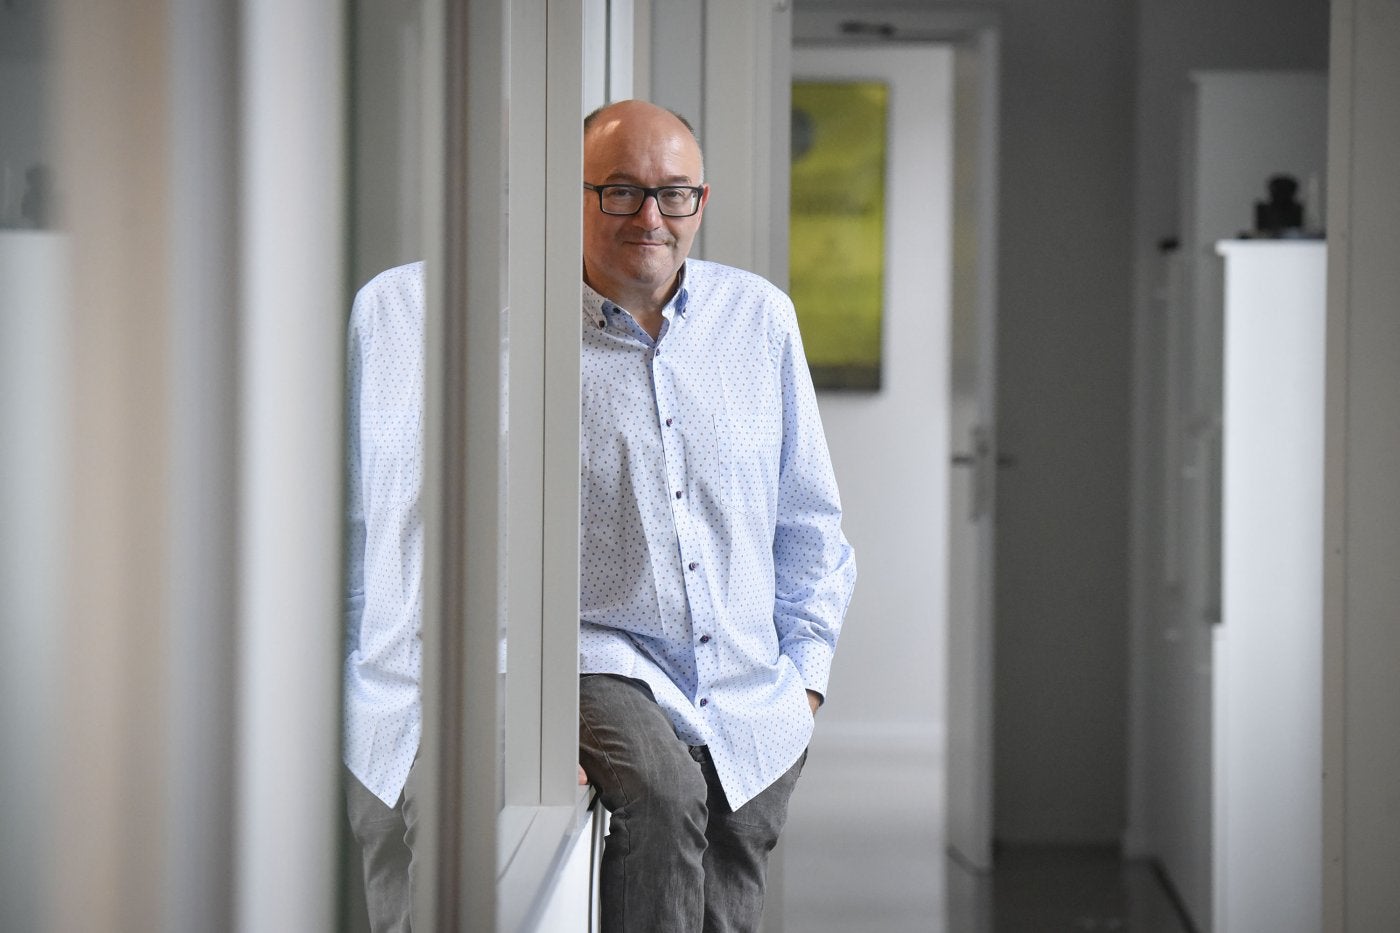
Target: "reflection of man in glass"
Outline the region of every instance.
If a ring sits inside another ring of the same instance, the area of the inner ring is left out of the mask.
[[[605,931],[757,930],[762,910],[767,858],[784,824],[855,577],[854,557],[840,530],[841,508],[791,302],[780,290],[752,273],[686,258],[708,199],[700,149],[687,123],[654,105],[629,100],[603,108],[585,122],[580,685],[580,761],[613,816],[600,878]]]
[[[414,773],[421,732],[420,700],[423,527],[421,510],[423,379],[423,279],[421,262],[383,272],[362,288],[354,302],[349,329],[347,438],[348,442],[348,509],[344,759],[348,815],[362,850],[367,904],[374,933],[409,931],[412,850],[417,814]]]

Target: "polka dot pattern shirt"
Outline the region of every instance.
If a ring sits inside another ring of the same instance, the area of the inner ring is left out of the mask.
[[[424,366],[424,291],[422,262],[384,271],[363,287],[354,300],[349,327],[347,387],[348,500],[344,758],[352,773],[387,805],[394,806],[404,786],[421,737],[421,648],[423,524],[421,505]]]
[[[585,285],[582,320],[581,673],[614,673],[646,681],[684,742],[708,746],[731,807],[737,809],[786,771],[807,747],[814,725],[805,690],[826,693],[830,665],[856,575],[853,551],[842,534],[839,498],[791,301],[759,276],[719,264],[690,260],[655,341],[622,309]]]

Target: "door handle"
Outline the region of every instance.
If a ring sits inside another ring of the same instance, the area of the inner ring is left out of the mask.
[[[978,455],[967,453],[954,453],[951,458],[952,465],[957,466],[970,467],[977,465]],[[999,468],[1007,468],[1014,467],[1017,462],[1015,457],[1010,455],[997,455],[995,465]]]

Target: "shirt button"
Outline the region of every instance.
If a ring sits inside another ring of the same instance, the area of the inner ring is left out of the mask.
[[[698,562],[691,561],[687,566],[689,570],[696,570],[698,567]]]
[[[707,635],[701,636],[699,640],[701,644],[706,644],[711,640],[711,636]]]
[[[675,498],[677,499],[681,499],[683,494],[682,491],[678,490],[675,493]]]
[[[665,421],[665,425],[668,427],[672,426],[673,422],[673,418],[668,417]]]
[[[708,705],[708,699],[706,698],[700,700],[699,705],[703,707]]]
[[[599,329],[606,329],[606,320],[598,320],[597,325]]]

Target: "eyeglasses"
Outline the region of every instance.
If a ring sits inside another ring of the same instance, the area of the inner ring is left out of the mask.
[[[583,188],[597,192],[601,211],[606,214],[625,216],[635,215],[640,211],[648,197],[654,197],[660,214],[670,217],[686,217],[694,215],[698,210],[704,186],[663,186],[650,188],[625,184],[613,184],[595,185],[584,183]]]

